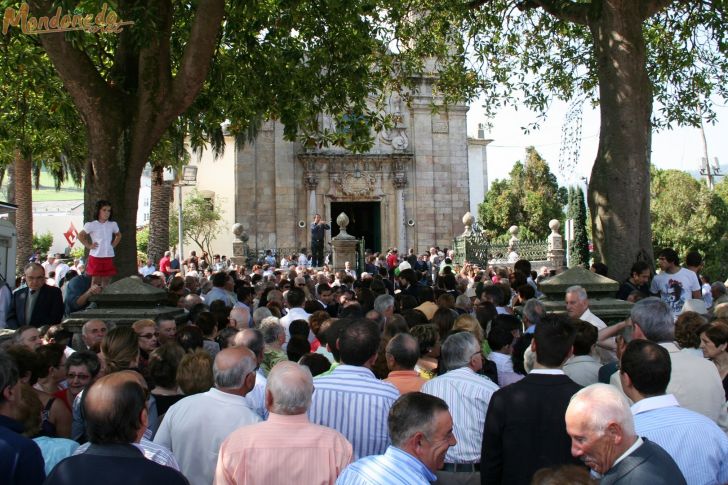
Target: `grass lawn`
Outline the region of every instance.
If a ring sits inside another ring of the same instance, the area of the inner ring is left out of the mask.
[[[84,197],[84,194],[82,190],[73,191],[67,190],[56,191],[55,189],[32,190],[32,200],[40,202],[43,201],[73,201],[77,200],[82,201]]]
[[[51,175],[46,172],[41,172],[40,177],[40,190],[32,190],[32,201],[68,201],[83,200],[83,189],[76,186],[72,181],[68,180],[61,185],[61,190],[55,191],[55,184]]]

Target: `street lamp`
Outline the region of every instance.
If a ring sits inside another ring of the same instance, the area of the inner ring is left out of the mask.
[[[188,165],[183,167],[181,177],[176,184],[178,189],[178,239],[180,259],[180,272],[184,277],[184,266],[183,261],[184,257],[183,238],[183,212],[182,189],[183,186],[191,186],[196,183],[198,167]]]

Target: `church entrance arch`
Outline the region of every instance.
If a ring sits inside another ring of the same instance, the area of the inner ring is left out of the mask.
[[[336,202],[332,201],[330,210],[332,221],[331,235],[334,237],[339,233],[339,228],[336,219],[342,212],[346,214],[350,221],[347,227],[347,233],[365,241],[365,248],[377,252],[381,251],[381,201],[370,201]]]

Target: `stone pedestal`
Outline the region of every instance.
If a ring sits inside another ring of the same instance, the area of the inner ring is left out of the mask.
[[[167,306],[167,292],[144,283],[138,276],[131,276],[112,283],[100,294],[91,297],[91,301],[96,304],[96,308],[91,308],[72,313],[63,323],[65,328],[75,333],[80,333],[82,325],[87,321],[93,319],[101,319],[112,326],[123,325],[130,325],[138,320],[145,319],[154,320],[158,317],[162,316],[173,319],[179,323],[186,321],[186,316],[183,309],[177,307]]]
[[[359,241],[355,239],[349,240],[340,240],[332,239],[333,253],[333,270],[336,271],[345,269],[345,262],[350,261],[352,269],[356,266],[357,254],[357,250],[359,243]]]
[[[547,279],[540,284],[540,288],[544,295],[543,302],[548,312],[566,313],[565,300],[566,290],[572,286],[579,285],[586,290],[589,300],[589,310],[608,324],[615,323],[623,320],[630,315],[633,304],[629,302],[613,298],[620,287],[618,282],[609,278],[602,276],[580,267],[573,267],[556,276]]]
[[[359,244],[359,240],[347,233],[346,229],[349,223],[349,219],[343,211],[335,220],[340,228],[339,234],[331,240],[333,251],[333,270],[336,271],[345,269],[345,262],[349,261],[354,268],[356,265],[357,255],[356,251]]]
[[[551,268],[560,273],[564,268],[564,260],[565,254],[563,244],[563,238],[559,232],[560,222],[554,219],[549,222],[549,228],[551,229],[551,233],[548,237],[548,252],[547,256],[548,260],[551,264]]]

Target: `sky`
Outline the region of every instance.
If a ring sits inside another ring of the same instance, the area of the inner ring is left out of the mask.
[[[568,105],[562,102],[554,102],[540,128],[527,135],[523,133],[521,127],[537,120],[537,115],[523,108],[506,108],[500,111],[492,121],[492,130],[486,130],[485,138],[494,140],[487,147],[489,185],[496,179],[507,178],[514,163],[525,158],[525,148],[533,145],[547,162],[561,185],[567,186],[582,183],[581,177],[589,177],[597,150],[600,121],[599,111],[586,105],[583,109],[580,159],[574,170],[559,170],[559,160],[562,132]],[[652,161],[658,168],[691,171],[699,170],[704,151],[702,139],[699,128],[685,128],[653,132],[652,147]],[[724,169],[728,164],[728,106],[715,106],[718,122],[714,125],[705,124],[709,160],[717,156]],[[479,123],[485,122],[481,99],[471,104],[468,114],[468,136],[476,137]]]

